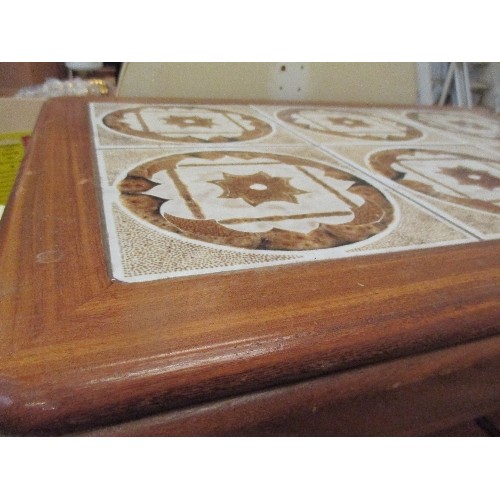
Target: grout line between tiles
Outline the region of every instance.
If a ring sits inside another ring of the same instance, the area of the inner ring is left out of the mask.
[[[400,191],[375,174],[362,168],[356,163],[330,150],[322,144],[306,136],[288,126],[288,124],[283,124],[277,120],[274,116],[251,106],[255,110],[279,125],[280,125],[300,138],[306,141],[309,145],[313,146],[329,156],[333,157],[342,164],[345,164],[364,174],[382,184],[392,192],[397,193],[405,199],[417,204],[421,208],[425,211],[430,212],[440,220],[448,223],[466,233],[470,236],[478,240],[484,240],[485,238],[466,227],[457,221],[452,220],[440,213],[421,203],[406,193]],[[369,145],[369,142],[352,144],[347,142],[342,145],[348,146],[349,144],[354,145]],[[374,145],[381,146],[384,144],[382,140],[380,143],[370,143]],[[461,144],[452,143],[455,145],[461,146]]]
[[[248,109],[267,120],[272,126],[274,133],[278,133],[281,129],[297,139],[297,143],[291,143],[275,144],[249,140],[238,143],[222,144],[160,144],[156,142],[151,144],[139,144],[132,147],[125,145],[95,145],[96,152],[100,154],[113,150],[132,151],[150,150],[161,155],[179,149],[187,152],[200,150],[211,151],[229,150],[234,151],[242,149],[261,150],[308,147],[327,156],[336,160],[341,166],[350,168],[383,186],[391,193],[395,193],[403,199],[417,206],[425,213],[431,214],[436,219],[456,229],[477,241],[485,239],[480,235],[474,233],[450,216],[443,215],[438,208],[434,208],[417,199],[407,192],[398,190],[384,178],[379,178],[377,174],[365,169],[357,163],[329,149],[326,145],[303,134],[290,124],[282,122],[272,115],[252,105],[247,105]],[[369,141],[345,141],[338,144],[344,146],[371,146],[379,147],[389,146],[394,147],[394,141],[381,141],[377,142]],[[92,124],[94,131],[94,144],[98,140],[97,129],[98,123],[94,106],[93,109]],[[401,145],[421,147],[433,147],[433,143],[424,143],[403,141]],[[199,272],[187,271],[187,275],[212,273],[233,270],[227,268],[217,271],[212,268]],[[470,144],[457,137],[458,142],[445,144],[449,146],[462,147]],[[289,265],[300,260],[289,262],[270,262],[262,265],[265,267],[283,264]],[[247,267],[239,265],[234,269],[242,269],[260,267],[253,265]],[[356,254],[338,255],[336,258],[349,257],[356,257]],[[429,128],[419,124],[419,128],[428,133]],[[108,228],[118,234],[113,224]],[[359,256],[378,252],[369,251]],[[157,275],[153,278],[145,279],[163,279]],[[118,274],[124,276],[123,271],[118,270]],[[432,243],[431,247],[440,246]],[[462,243],[470,243],[469,239]],[[390,251],[400,251],[394,248]],[[444,137],[448,135],[441,133]],[[446,246],[448,242],[442,243]]]
[[[473,229],[452,217],[451,216],[442,214],[440,210],[431,206],[424,201],[421,200],[404,191],[400,191],[393,186],[388,180],[368,170],[365,170],[352,160],[344,157],[339,154],[327,149],[326,147],[319,146],[319,149],[333,157],[337,160],[345,163],[354,168],[359,172],[363,172],[371,178],[382,184],[387,188],[403,197],[404,198],[416,204],[421,208],[431,213],[442,221],[446,222],[465,232],[476,239],[483,241],[487,239],[479,233],[476,233]]]
[[[430,133],[441,134],[450,141],[435,140],[423,143],[417,141],[409,142],[410,144],[421,145],[443,144],[446,145],[462,145],[467,143],[457,136],[453,142],[454,134],[442,134],[440,130],[433,129],[422,124],[417,123],[407,118],[402,120],[403,124],[413,126],[429,135]],[[264,117],[271,120],[275,123],[294,135],[304,140],[308,143],[319,147],[326,142],[315,140],[297,129],[290,124],[280,120],[272,114],[251,105],[252,109],[258,112]],[[375,142],[351,138],[350,140],[340,139],[336,141],[336,144],[343,145],[366,145],[371,143],[379,145],[394,145],[396,141],[383,140]],[[399,120],[401,116],[394,114],[386,113],[385,118],[390,118],[395,120]],[[399,141],[402,143],[406,143],[406,141]]]
[[[253,105],[250,105],[250,108],[256,111],[264,117],[272,121],[276,125],[286,130],[297,137],[305,141],[307,144],[317,146],[318,144],[314,140],[310,138],[293,128],[288,124],[284,123],[280,121],[273,115],[262,110]]]

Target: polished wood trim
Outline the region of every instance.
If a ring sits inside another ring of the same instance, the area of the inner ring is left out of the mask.
[[[91,436],[408,436],[422,436],[448,429],[493,409],[500,408],[500,336],[490,339],[348,371],[295,384],[180,410],[119,425],[101,428],[84,435]]]
[[[404,356],[408,356],[499,334],[500,328],[500,242],[495,241],[326,262],[293,265],[135,284],[120,283],[109,278],[103,241],[94,157],[86,98],[50,99],[43,109],[0,229],[0,429],[14,434],[61,433],[121,422],[173,409],[294,382]]]

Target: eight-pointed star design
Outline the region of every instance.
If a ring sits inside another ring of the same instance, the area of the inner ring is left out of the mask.
[[[264,202],[277,201],[283,201],[293,203],[298,203],[296,196],[307,192],[296,188],[291,185],[288,178],[282,177],[273,177],[262,171],[257,173],[249,175],[234,175],[223,172],[223,179],[219,180],[209,181],[224,189],[219,198],[241,198],[246,202],[254,207]]]
[[[165,123],[169,125],[174,125],[180,127],[180,128],[195,127],[211,128],[213,125],[213,120],[209,118],[204,118],[197,116],[177,116],[173,115],[164,119]]]
[[[358,119],[354,119],[345,117],[329,117],[328,119],[332,124],[344,126],[352,128],[360,127],[364,127],[368,126],[368,124],[362,120]]]

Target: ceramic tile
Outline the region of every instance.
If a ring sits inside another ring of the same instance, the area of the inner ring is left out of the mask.
[[[473,146],[463,145],[442,145],[438,147],[417,147],[401,146],[397,147],[355,146],[329,146],[328,150],[335,154],[337,158],[342,158],[423,206],[444,217],[482,239],[492,239],[500,236],[500,157],[495,153]]]
[[[441,110],[419,110],[417,109],[400,111],[400,115],[412,121],[415,125],[420,124],[432,129],[442,131],[455,138],[467,143],[475,144],[480,143],[488,144],[493,147],[499,145],[500,137],[500,120],[492,113],[488,113],[485,111],[471,111],[466,109],[448,108]]]
[[[315,144],[333,144],[346,143],[350,144],[383,143],[397,144],[404,143],[455,143],[461,140],[411,120],[403,114],[399,115],[389,108],[359,108],[332,106],[256,106],[256,108],[271,119]]]
[[[101,149],[97,153],[112,272],[116,279],[130,282],[320,260],[343,258],[372,253],[388,252],[476,241],[471,235],[373,179],[311,145],[242,148],[235,150],[219,145],[217,149],[201,147],[194,151],[192,147]]]
[[[229,147],[244,144],[274,145],[279,144],[301,144],[302,140],[249,106],[219,105],[182,105],[166,104],[160,105],[101,103],[94,103],[89,106],[96,149],[109,148],[158,147],[162,148],[181,145],[194,147],[202,145],[208,147],[224,145]]]

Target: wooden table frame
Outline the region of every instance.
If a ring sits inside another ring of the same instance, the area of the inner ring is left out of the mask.
[[[2,434],[178,435],[420,435],[500,408],[500,241],[489,241],[439,248],[130,284],[110,280],[106,259],[87,100],[82,98],[57,98],[49,101],[43,108],[0,228],[0,430]]]

